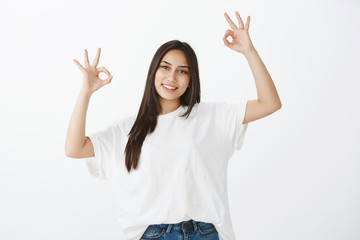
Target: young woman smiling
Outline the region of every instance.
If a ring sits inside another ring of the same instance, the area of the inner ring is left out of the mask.
[[[188,43],[174,40],[165,43],[158,48],[150,64],[143,97],[137,114],[117,119],[105,130],[85,135],[85,127],[86,113],[91,95],[101,87],[111,82],[112,76],[105,67],[97,67],[99,60],[100,48],[91,66],[85,49],[85,68],[77,60],[73,60],[83,73],[83,84],[69,124],[65,146],[66,156],[73,158],[87,158],[86,163],[93,178],[110,181],[116,199],[118,215],[123,240],[154,239],[191,239],[195,240],[210,239],[234,240],[235,236],[232,226],[228,202],[227,181],[227,164],[235,150],[240,150],[249,123],[269,115],[282,107],[281,103],[273,82],[250,39],[248,31],[250,20],[248,16],[245,27],[238,12],[235,12],[240,26],[236,26],[225,12],[225,17],[233,30],[226,30],[223,40],[226,47],[245,55],[253,74],[258,96],[256,100],[239,99],[239,102],[200,102],[200,84],[198,64],[195,52]],[[110,76],[103,81],[98,76],[101,71]],[[232,38],[232,43],[227,40],[229,34]]]

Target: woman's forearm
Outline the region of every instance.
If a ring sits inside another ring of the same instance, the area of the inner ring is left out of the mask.
[[[254,77],[258,98],[259,101],[270,106],[274,106],[276,108],[281,108],[281,102],[275,86],[273,81],[271,77],[259,55],[255,49],[251,51],[244,54],[248,62]]]
[[[65,152],[68,157],[74,156],[81,148],[85,142],[85,132],[86,116],[89,103],[92,94],[88,92],[81,90],[77,99],[77,101],[72,114],[68,127],[66,138],[65,148]]]

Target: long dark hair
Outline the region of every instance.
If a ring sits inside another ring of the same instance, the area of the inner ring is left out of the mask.
[[[135,121],[128,135],[129,138],[124,152],[125,154],[125,164],[128,171],[130,173],[132,166],[135,170],[137,167],[143,143],[146,136],[154,131],[157,124],[157,117],[159,114],[158,109],[161,109],[161,105],[159,100],[159,96],[154,85],[155,77],[156,72],[164,55],[170,50],[175,49],[182,50],[185,54],[189,65],[190,79],[190,83],[188,88],[180,98],[180,104],[183,106],[187,106],[187,111],[180,116],[187,119],[194,105],[200,102],[200,84],[198,64],[196,55],[194,51],[188,43],[177,40],[173,40],[167,42],[160,46],[154,55],[150,64],[143,96],[139,110]]]

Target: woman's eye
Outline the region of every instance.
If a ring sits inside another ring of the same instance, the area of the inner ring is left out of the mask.
[[[179,71],[183,73],[183,74],[187,74],[188,72],[181,70]],[[161,68],[168,69],[168,66],[161,66]]]

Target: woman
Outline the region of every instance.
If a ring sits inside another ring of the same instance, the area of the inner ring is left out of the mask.
[[[85,121],[87,108],[91,95],[101,87],[111,82],[112,76],[106,68],[97,66],[100,54],[100,48],[91,66],[85,49],[85,68],[75,60],[74,61],[83,73],[83,85],[69,124],[66,141],[66,156],[73,158],[87,158],[86,163],[91,174],[98,179],[107,180],[111,183],[117,204],[118,219],[121,227],[122,239],[127,240],[150,239],[186,239],[190,237],[194,240],[207,239],[235,239],[230,217],[227,189],[227,164],[233,153],[241,148],[245,133],[249,122],[266,116],[281,108],[281,103],[271,78],[253,45],[248,34],[250,20],[249,16],[245,28],[238,12],[235,12],[240,26],[238,28],[225,12],[225,16],[233,30],[227,30],[223,39],[226,46],[244,55],[248,61],[254,76],[259,100],[242,100],[237,103],[221,102],[200,102],[200,85],[197,59],[194,50],[186,43],[175,40],[165,43],[156,51],[149,68],[143,99],[137,114],[116,120],[105,130],[85,136]],[[98,75],[101,71],[110,76],[105,80],[101,80]],[[231,43],[226,39],[229,35],[234,39]]]

